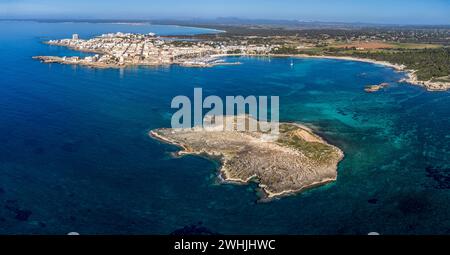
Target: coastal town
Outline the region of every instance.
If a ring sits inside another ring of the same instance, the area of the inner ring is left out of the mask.
[[[90,39],[83,39],[77,34],[73,34],[72,38],[52,40],[44,42],[49,45],[66,47],[76,51],[88,53],[88,56],[38,56],[32,57],[46,63],[56,63],[74,65],[80,65],[97,68],[123,68],[129,66],[157,66],[178,65],[188,67],[210,67],[218,65],[237,65],[241,62],[228,62],[225,56],[267,56],[313,58],[325,58],[367,62],[384,65],[406,73],[405,78],[400,81],[420,86],[430,91],[445,91],[450,89],[450,48],[443,44],[409,41],[402,42],[399,38],[410,33],[395,33],[396,37],[382,39],[364,34],[343,39],[340,33],[327,31],[318,32],[301,35],[284,34],[285,30],[276,31],[264,29],[256,29],[251,30],[243,28],[235,29],[230,32],[221,32],[189,36],[160,36],[153,33],[142,34],[121,32],[104,34]],[[378,91],[381,87],[376,86],[365,90],[370,93]],[[439,43],[438,39],[447,35],[440,33],[435,41]]]
[[[182,66],[199,67],[210,67],[215,65],[234,64],[240,64],[225,62],[219,57],[235,52],[247,54],[267,54],[276,46],[270,45],[251,45],[247,44],[233,45],[229,45],[222,42],[200,41],[183,41],[158,37],[154,33],[142,34],[126,33],[116,32],[102,35],[88,40],[80,39],[79,34],[74,34],[71,39],[51,40],[45,43],[50,45],[63,46],[79,51],[93,53],[94,55],[82,58],[78,56],[67,57],[47,56],[40,56],[34,57],[46,63],[76,64],[94,67],[122,67],[134,65],[155,66],[177,64]]]

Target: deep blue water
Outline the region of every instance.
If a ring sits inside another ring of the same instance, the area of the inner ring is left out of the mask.
[[[166,234],[189,225],[198,223],[214,232],[225,234],[364,234],[375,231],[385,234],[450,234],[450,92],[427,92],[419,87],[396,83],[403,75],[388,68],[371,64],[337,60],[293,59],[293,68],[289,58],[239,58],[240,66],[221,66],[205,69],[177,67],[112,69],[100,70],[55,64],[47,65],[31,59],[33,55],[58,55],[79,54],[66,49],[42,44],[43,40],[69,37],[74,32],[86,37],[106,32],[156,32],[160,34],[201,33],[205,30],[179,27],[64,23],[0,22],[0,234],[63,234],[74,231],[84,234]],[[147,135],[148,130],[161,127],[169,127],[171,115],[170,102],[175,95],[193,95],[193,87],[202,87],[205,95],[280,95],[281,120],[306,123],[332,143],[342,148],[347,156],[340,164],[338,182],[300,194],[265,203],[258,203],[254,185],[225,185],[217,183],[217,164],[198,157],[171,158],[169,154],[177,148],[150,139]],[[390,88],[369,95],[363,91],[365,84],[392,82]]]

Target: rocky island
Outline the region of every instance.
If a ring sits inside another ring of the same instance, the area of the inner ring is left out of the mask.
[[[182,150],[176,155],[184,155],[189,154],[209,157],[219,159],[221,163],[220,173],[222,178],[227,182],[240,183],[257,182],[268,198],[272,198],[294,193],[335,181],[337,177],[337,165],[343,157],[343,152],[338,148],[329,144],[306,127],[293,123],[279,123],[279,135],[258,131],[254,132],[246,131],[224,131],[223,126],[216,126],[210,130],[197,127],[190,129],[179,129],[163,128],[150,131],[150,136],[163,142],[179,146]],[[245,118],[247,122],[249,117],[237,116],[239,117],[225,116],[224,123],[231,121],[235,125],[238,118]]]
[[[367,85],[364,90],[365,90],[365,92],[369,93],[373,93],[379,91],[381,89],[385,88],[389,86],[389,83],[380,83],[382,84],[374,85]]]

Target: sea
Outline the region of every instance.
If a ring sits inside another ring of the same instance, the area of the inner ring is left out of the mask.
[[[398,81],[406,75],[381,65],[343,60],[292,58],[244,57],[227,57],[225,61],[243,63],[209,68],[192,68],[176,66],[146,67],[132,67],[121,69],[95,69],[87,67],[41,63],[31,58],[38,55],[75,56],[84,54],[65,48],[43,44],[45,40],[67,38],[75,33],[87,38],[110,32],[155,33],[159,35],[186,35],[217,32],[199,28],[142,24],[52,23],[25,21],[0,21],[0,234],[40,234],[63,235],[73,231],[82,234],[169,234],[173,233],[262,234],[337,234],[348,235],[375,232],[382,234],[450,234],[450,92],[429,92],[420,87]],[[346,155],[338,167],[337,182],[265,203],[259,200],[257,184],[239,185],[221,183],[218,177],[219,162],[195,156],[175,158],[171,155],[179,148],[151,139],[148,135],[149,130],[170,126],[172,113],[170,102],[177,95],[193,96],[194,88],[202,88],[204,96],[280,96],[280,121],[304,123],[329,142],[341,148]],[[386,82],[391,85],[375,93],[365,93],[364,86]]]

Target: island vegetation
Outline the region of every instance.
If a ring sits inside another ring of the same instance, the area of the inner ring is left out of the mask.
[[[182,155],[191,154],[212,158],[221,162],[220,172],[221,178],[228,182],[239,183],[246,183],[252,181],[256,181],[265,194],[267,199],[294,193],[335,181],[337,176],[337,165],[343,157],[343,152],[338,148],[326,142],[307,127],[294,123],[279,123],[279,134],[275,135],[270,132],[228,130],[224,129],[227,122],[233,122],[234,126],[239,120],[248,121],[250,117],[243,115],[238,116],[224,116],[223,126],[218,125],[208,129],[197,127],[190,129],[179,129],[163,128],[150,131],[150,136],[164,142],[179,146],[182,150],[175,155]]]

